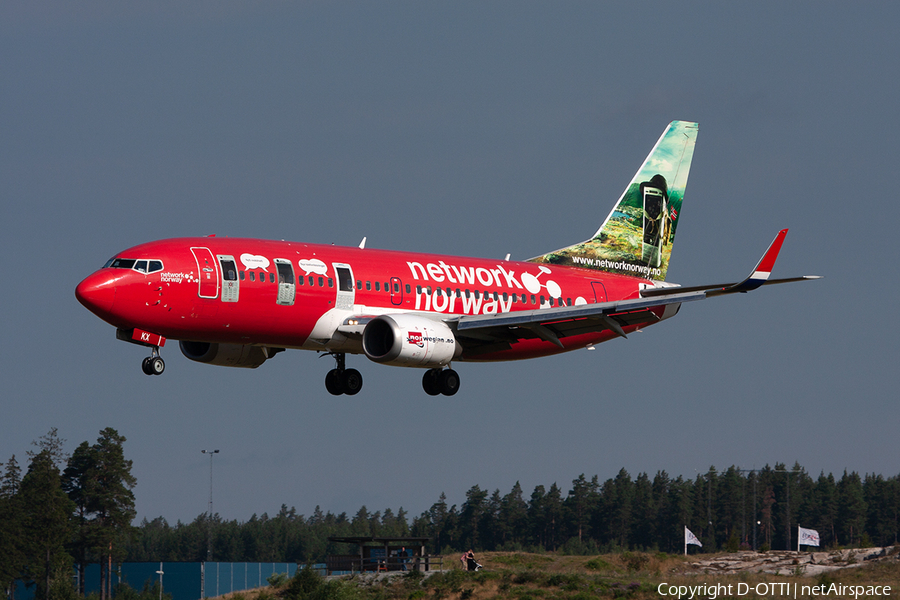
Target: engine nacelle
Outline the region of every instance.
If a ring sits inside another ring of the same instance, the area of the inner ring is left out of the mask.
[[[363,332],[362,343],[365,354],[372,361],[388,365],[414,367],[443,367],[461,354],[462,348],[455,338],[450,328],[445,323],[407,314],[393,314],[376,317],[367,324]]]
[[[179,346],[183,355],[192,361],[221,366],[247,368],[256,368],[273,355],[276,349],[257,346],[186,341],[180,341]]]

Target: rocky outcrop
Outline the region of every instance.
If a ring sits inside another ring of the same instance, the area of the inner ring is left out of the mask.
[[[701,560],[690,564],[689,572],[704,573],[733,574],[743,572],[767,573],[781,575],[799,574],[804,575],[815,575],[823,572],[855,567],[874,561],[900,561],[900,546],[882,548],[849,549],[824,552],[804,552],[772,551],[764,553],[744,552],[716,556],[707,560]]]

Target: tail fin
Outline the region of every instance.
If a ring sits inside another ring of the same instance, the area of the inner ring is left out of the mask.
[[[590,240],[530,259],[530,262],[567,265],[635,276],[661,281],[665,279],[698,131],[698,123],[674,121],[666,129],[600,228]]]

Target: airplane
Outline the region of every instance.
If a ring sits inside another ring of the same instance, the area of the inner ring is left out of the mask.
[[[148,375],[162,375],[166,365],[159,354],[167,339],[178,340],[181,353],[190,360],[211,365],[256,368],[286,349],[310,350],[334,357],[335,367],[326,373],[325,388],[334,395],[359,393],[363,382],[360,371],[346,366],[346,354],[361,355],[378,364],[424,369],[422,384],[427,395],[454,395],[461,384],[452,362],[529,359],[585,348],[627,335],[674,316],[685,302],[750,291],[763,285],[810,280],[817,276],[769,279],[788,230],[780,230],[748,277],[738,282],[685,287],[665,281],[698,131],[698,123],[675,121],[669,124],[596,233],[589,240],[520,262],[365,248],[365,237],[358,247],[210,236],[168,239],[141,244],[121,252],[78,284],[75,297],[87,308],[116,329],[116,338],[151,349],[141,368]]]

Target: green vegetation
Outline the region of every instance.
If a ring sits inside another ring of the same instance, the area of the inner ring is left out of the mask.
[[[900,586],[900,562],[883,563],[810,577],[743,573],[736,575],[692,575],[685,572],[691,561],[683,557],[654,553],[629,552],[585,557],[557,554],[531,555],[527,553],[485,553],[481,558],[487,570],[476,572],[467,572],[457,569],[424,577],[407,574],[375,579],[371,574],[327,581],[322,577],[301,571],[280,591],[265,590],[248,594],[247,600],[591,600],[611,599],[660,600],[659,584],[693,586],[722,584],[736,591],[738,582],[753,588],[758,584],[789,583],[809,586],[837,584],[891,586],[893,592]],[[816,598],[800,587],[796,598]],[[301,587],[293,582],[299,579],[306,581]],[[524,567],[538,562],[542,568]],[[759,597],[754,594],[745,594],[747,598]],[[738,597],[734,592],[725,596]]]

